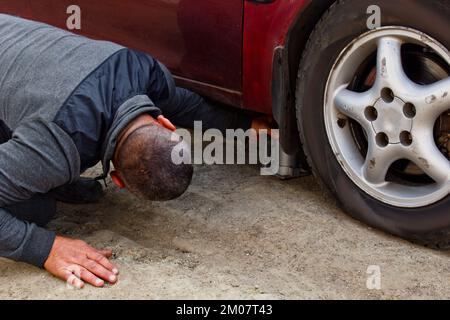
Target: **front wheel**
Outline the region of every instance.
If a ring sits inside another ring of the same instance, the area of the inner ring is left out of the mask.
[[[349,214],[373,226],[402,237],[434,247],[450,248],[450,53],[450,46],[450,3],[437,0],[342,0],[333,5],[317,26],[310,39],[301,62],[297,92],[297,114],[301,136],[309,162],[314,172],[326,185]],[[367,30],[367,8],[375,4],[380,8],[383,26],[373,30]]]

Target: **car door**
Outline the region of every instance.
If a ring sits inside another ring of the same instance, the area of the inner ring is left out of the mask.
[[[175,75],[178,82],[210,97],[231,105],[240,105],[242,85],[242,41],[243,19],[243,0],[107,0],[101,1],[77,0],[76,4],[81,8],[81,30],[72,30],[94,38],[115,41],[125,46],[147,52],[168,66]],[[37,1],[21,0],[0,0],[0,11],[17,14],[60,27],[65,29],[68,17],[67,8],[75,2],[71,0],[41,0]]]
[[[0,13],[5,13],[13,15],[20,16],[26,18],[30,18],[31,16],[29,4],[28,0],[10,1],[12,0],[0,0]]]

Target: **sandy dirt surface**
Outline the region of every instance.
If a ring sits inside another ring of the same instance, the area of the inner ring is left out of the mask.
[[[68,236],[80,238],[99,248],[112,248],[115,252],[115,263],[120,266],[121,274],[119,284],[99,289],[88,287],[82,290],[68,289],[65,284],[43,271],[26,265],[0,260],[0,299],[6,299],[202,299],[314,299],[426,298],[450,298],[450,253],[429,250],[373,230],[349,218],[327,198],[311,177],[288,181],[281,181],[274,177],[262,177],[255,166],[198,166],[192,186],[182,198],[168,203],[146,203],[110,186],[106,197],[100,204],[85,206],[60,206],[58,216],[50,228]],[[380,266],[382,273],[382,290],[367,290],[367,269],[371,264]]]

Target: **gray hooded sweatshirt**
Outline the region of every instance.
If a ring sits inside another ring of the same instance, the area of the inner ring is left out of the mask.
[[[45,194],[57,187],[76,181],[83,171],[101,161],[104,169],[104,176],[108,173],[110,161],[114,152],[117,138],[122,129],[139,114],[146,113],[157,116],[162,113],[178,125],[190,128],[195,120],[202,120],[204,129],[215,128],[223,131],[228,128],[249,128],[251,121],[248,117],[222,108],[214,107],[196,94],[176,86],[168,70],[150,56],[109,42],[91,40],[44,24],[0,14],[0,119],[12,132],[11,139],[0,146],[0,256],[42,267],[47,259],[55,238],[54,233],[12,216],[5,208],[29,199],[38,194]]]

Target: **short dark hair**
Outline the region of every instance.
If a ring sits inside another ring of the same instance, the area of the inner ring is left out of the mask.
[[[175,139],[172,132],[159,125],[147,125],[139,128],[130,134],[122,144],[117,156],[115,166],[126,186],[130,191],[137,195],[153,201],[168,201],[179,197],[186,191],[191,182],[193,174],[193,166],[190,164],[175,164],[172,160],[172,150],[182,142],[179,138]],[[190,148],[186,146],[186,152],[190,152]]]

